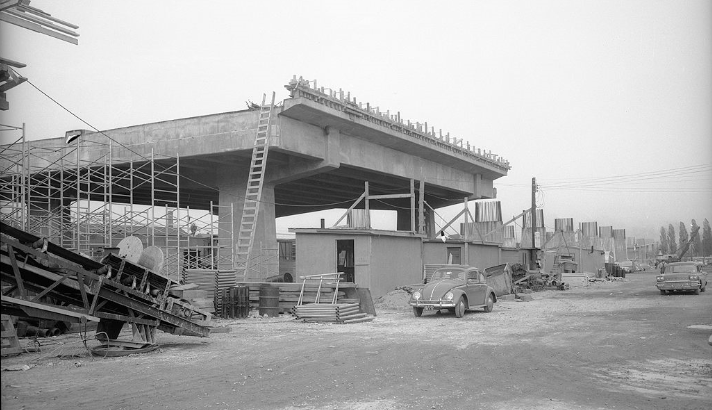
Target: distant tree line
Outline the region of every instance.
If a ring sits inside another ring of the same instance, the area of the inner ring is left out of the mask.
[[[659,249],[664,254],[675,254],[678,250],[678,242],[681,247],[688,241],[690,237],[685,223],[680,222],[677,236],[673,224],[669,224],[667,229],[662,225],[660,229],[660,244]],[[705,219],[701,230],[692,241],[688,250],[685,256],[702,256],[707,257],[712,256],[712,231],[708,219]],[[695,219],[691,219],[691,232],[694,232],[698,226]]]

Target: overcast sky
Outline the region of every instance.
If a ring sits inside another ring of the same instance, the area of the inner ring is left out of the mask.
[[[79,26],[79,46],[0,22],[0,56],[27,64],[20,72],[37,87],[93,126],[103,130],[158,121],[244,109],[246,100],[260,101],[262,94],[276,91],[279,100],[289,97],[283,86],[295,75],[318,80],[320,86],[350,91],[352,96],[416,122],[424,122],[508,159],[513,167],[507,176],[495,182],[506,220],[530,206],[532,176],[542,186],[536,200],[544,208],[547,227],[553,229],[555,217],[626,229],[626,235],[658,239],[659,226],[712,218],[712,4],[709,0],[663,1],[353,1],[208,1],[65,1],[33,0],[31,5]],[[20,126],[25,123],[29,140],[63,136],[66,130],[88,127],[26,83],[7,92],[11,110],[1,113],[1,123]],[[4,131],[0,136],[6,144],[14,135]],[[319,226],[312,218],[303,226]]]

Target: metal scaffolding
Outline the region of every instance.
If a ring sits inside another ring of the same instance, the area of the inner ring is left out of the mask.
[[[180,204],[180,157],[156,156],[152,150],[149,158],[138,161],[117,158],[117,145],[109,139],[106,143],[80,138],[73,143],[54,146],[45,143],[37,144],[26,141],[23,127],[4,126],[3,130],[22,131],[22,136],[10,144],[0,147],[0,221],[46,238],[62,247],[98,260],[108,250],[115,248],[122,239],[128,236],[136,236],[142,239],[144,246],[155,246],[162,249],[165,259],[161,274],[179,280],[185,268],[232,269],[234,265],[232,222],[234,213],[233,204],[210,204],[203,210],[192,210]],[[136,191],[150,192],[150,197],[136,198]]]

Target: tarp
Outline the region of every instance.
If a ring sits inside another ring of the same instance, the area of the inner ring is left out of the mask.
[[[513,293],[512,288],[512,272],[509,264],[503,264],[501,265],[493,266],[485,269],[486,283],[495,290],[495,295],[499,296]]]

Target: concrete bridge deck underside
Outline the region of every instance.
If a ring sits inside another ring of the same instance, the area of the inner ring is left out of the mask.
[[[398,132],[366,122],[303,98],[289,98],[276,108],[276,117],[272,124],[267,165],[256,239],[276,244],[275,218],[320,210],[349,207],[364,191],[364,186],[368,181],[370,195],[405,194],[410,192],[410,179],[424,183],[425,201],[434,208],[460,203],[464,199],[494,198],[493,180],[506,175],[506,169],[459,155],[442,148],[411,139]],[[110,149],[114,168],[128,168],[153,157],[156,164],[170,163],[179,157],[180,188],[178,193],[182,207],[189,206],[193,209],[208,209],[211,201],[222,204],[233,203],[237,216],[241,212],[258,119],[259,110],[246,110],[128,127],[96,133],[87,133],[82,138],[89,140],[112,140],[100,148],[84,149],[80,155],[87,159],[105,154]],[[134,203],[160,205],[162,187],[157,179],[157,185],[135,187],[116,185],[113,189],[120,191],[132,190]],[[371,201],[370,208],[410,212],[410,198]],[[56,169],[56,159],[49,150],[43,158],[32,158],[32,169]],[[59,139],[32,141],[36,145],[56,146],[64,143]],[[234,226],[240,222],[238,216],[230,223]]]

